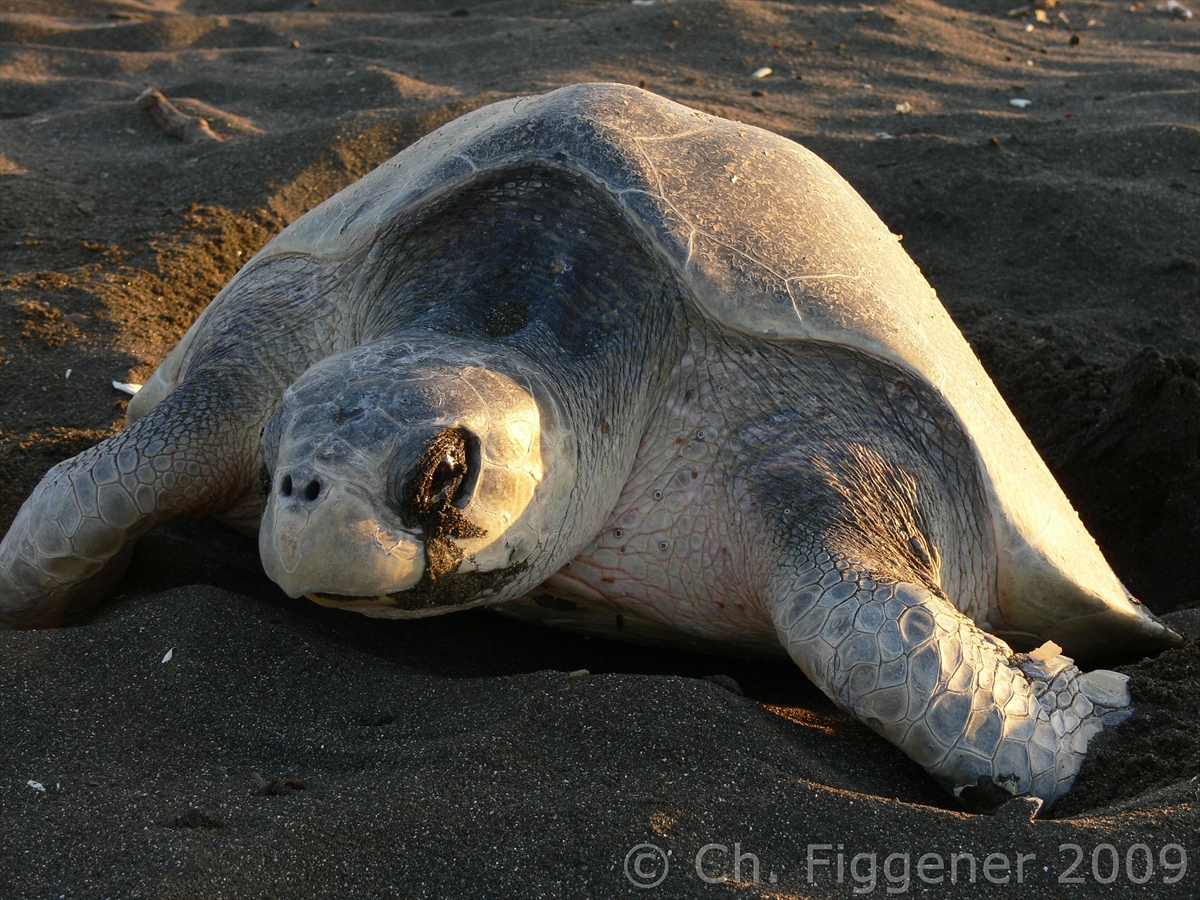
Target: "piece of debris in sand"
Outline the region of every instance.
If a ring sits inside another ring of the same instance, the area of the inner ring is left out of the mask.
[[[13,176],[27,174],[29,170],[6,157],[0,153],[0,176]]]
[[[1057,6],[1057,0],[1035,0],[1029,4],[1011,9],[1007,13],[1007,17],[1017,17],[1026,16],[1042,12],[1046,10],[1053,9]]]
[[[760,67],[752,73],[751,77],[757,79],[762,79],[772,74],[773,70],[769,67]]]
[[[1167,3],[1157,4],[1155,7],[1156,11],[1165,12],[1175,18],[1186,20],[1191,19],[1193,15],[1191,10],[1176,0],[1167,0]]]
[[[904,101],[895,105],[895,110],[901,114],[912,114],[913,108],[908,101]]]
[[[120,382],[116,380],[112,381],[112,386],[116,389],[132,396],[137,394],[143,386],[141,384]]]
[[[1030,105],[1033,101],[1028,99],[1020,98],[1013,98],[1008,102],[1013,106],[1022,109],[1024,109]]]
[[[167,134],[186,143],[192,143],[221,140],[211,129],[206,119],[187,115],[181,112],[159,91],[153,88],[147,88],[137,99],[138,106],[147,112],[159,127]]]
[[[308,779],[298,777],[276,778],[269,781],[257,772],[253,772],[252,774],[258,786],[254,793],[263,796],[272,796],[285,795],[297,791],[302,791],[308,788]]]

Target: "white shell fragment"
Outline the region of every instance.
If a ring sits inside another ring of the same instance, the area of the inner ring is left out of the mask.
[[[172,659],[173,655],[173,648],[170,648],[165,654],[161,661],[163,663],[167,663]]]
[[[133,396],[137,394],[142,389],[142,384],[120,382],[115,380],[112,383],[113,388]]]
[[[885,131],[875,132],[875,137],[881,140],[887,140],[894,139],[894,135]]]
[[[1032,100],[1021,98],[1014,98],[1009,101],[1010,105],[1023,109],[1032,104]]]
[[[752,73],[751,77],[758,79],[764,78],[772,74],[773,70],[769,67],[760,67]]]
[[[45,793],[46,791],[45,787],[40,783],[36,781],[32,780],[27,780],[27,786],[33,789],[42,793]]]
[[[71,375],[73,370],[70,368],[68,368],[65,373],[64,377],[64,381],[65,380],[69,379]]]
[[[898,113],[905,114],[912,114],[913,108],[908,101],[904,101],[895,105],[895,109]]]

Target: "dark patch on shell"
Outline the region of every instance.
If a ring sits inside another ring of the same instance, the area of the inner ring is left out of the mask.
[[[528,307],[525,302],[518,300],[512,300],[498,306],[489,312],[485,317],[482,324],[483,331],[490,336],[497,338],[517,333],[527,326],[530,320]]]

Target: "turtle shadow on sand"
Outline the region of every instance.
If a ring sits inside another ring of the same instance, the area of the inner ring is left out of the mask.
[[[263,628],[293,623],[312,641],[371,656],[401,670],[454,679],[502,678],[550,670],[700,679],[744,697],[786,720],[779,733],[820,765],[794,774],[831,787],[947,810],[959,808],[953,799],[935,786],[919,768],[838,708],[790,663],[643,646],[527,624],[483,610],[419,620],[379,621],[289,598],[263,574],[255,542],[214,520],[181,519],[155,530],[140,542],[118,595],[80,622],[122,615],[118,607],[140,597],[139,606],[185,585],[210,585],[238,595],[227,602],[253,604]],[[1052,817],[1094,816],[1107,810],[1155,808],[1163,791],[1186,798],[1188,783],[1200,774],[1200,618],[1194,609],[1166,614],[1166,622],[1189,639],[1187,646],[1143,660],[1118,654],[1103,663],[1130,676],[1135,716],[1094,738],[1075,786],[1054,808]],[[375,708],[362,707],[361,717],[396,716],[386,702]],[[212,635],[213,644],[237,643],[237,635]]]

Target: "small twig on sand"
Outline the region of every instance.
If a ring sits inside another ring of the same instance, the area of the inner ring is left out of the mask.
[[[211,130],[206,119],[187,115],[181,112],[159,91],[153,88],[147,88],[137,99],[138,106],[147,112],[155,122],[166,134],[188,143],[222,140]]]

